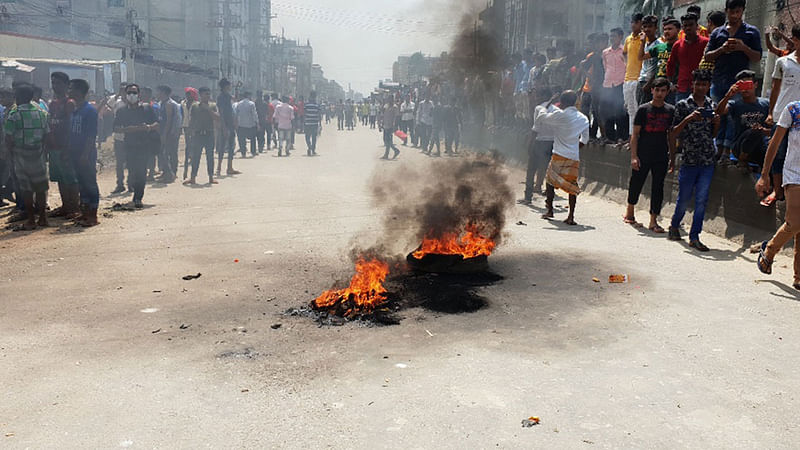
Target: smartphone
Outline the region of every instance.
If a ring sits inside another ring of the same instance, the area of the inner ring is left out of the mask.
[[[751,80],[743,80],[738,82],[739,90],[750,90],[754,89],[754,82]]]
[[[714,111],[711,109],[702,109],[701,112],[701,116],[704,118],[713,118],[714,114]]]

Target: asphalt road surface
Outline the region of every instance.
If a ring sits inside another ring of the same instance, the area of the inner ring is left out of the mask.
[[[719,238],[703,235],[712,252],[704,255],[621,223],[622,206],[592,196],[580,196],[575,228],[540,220],[541,208],[513,207],[504,243],[490,259],[492,269],[506,279],[481,291],[489,306],[474,313],[448,314],[419,309],[403,311],[400,325],[372,328],[358,326],[320,327],[309,318],[283,316],[286,309],[303,305],[352,272],[349,249],[381,232],[382,212],[373,206],[367,185],[373,173],[404,165],[429,165],[430,159],[406,147],[397,162],[380,161],[381,136],[362,127],[350,133],[327,128],[320,141],[318,158],[307,158],[302,143],[290,158],[276,158],[274,152],[235,163],[244,174],[222,179],[218,186],[189,188],[177,184],[147,188],[144,211],[108,211],[99,228],[80,230],[62,225],[30,233],[0,232],[0,448],[646,448],[796,448],[800,435],[796,415],[800,408],[800,302],[791,288],[790,260],[781,255],[771,278],[759,275],[750,253]],[[522,172],[511,168],[510,181],[521,195]],[[628,274],[627,284],[608,284],[609,274]],[[539,416],[539,426],[522,428],[522,419]],[[115,183],[104,173],[100,190],[109,192]],[[183,275],[199,273],[201,278],[184,282]],[[104,199],[102,208],[126,198]],[[565,217],[562,199],[556,217]]]

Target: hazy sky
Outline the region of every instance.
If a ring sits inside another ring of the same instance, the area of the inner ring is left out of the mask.
[[[287,39],[310,40],[314,50],[314,62],[322,65],[326,78],[338,80],[347,90],[347,83],[351,83],[354,90],[367,93],[377,86],[378,81],[392,76],[392,64],[399,55],[410,54],[416,51],[436,55],[448,50],[461,18],[470,9],[472,4],[486,4],[484,0],[272,0],[273,14],[278,16],[272,20],[272,33],[280,35],[283,28]]]

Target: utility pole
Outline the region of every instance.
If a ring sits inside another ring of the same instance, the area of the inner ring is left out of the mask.
[[[128,27],[130,31],[130,45],[128,51],[127,60],[129,64],[126,63],[127,69],[126,77],[129,82],[135,83],[135,64],[136,52],[138,48],[138,41],[141,39],[139,27],[136,23],[137,13],[135,9],[131,8],[126,14],[126,18],[128,23]]]
[[[231,72],[232,60],[231,19],[232,15],[231,8],[231,0],[224,0],[223,5],[223,52],[222,59],[221,76],[225,77],[229,76]]]

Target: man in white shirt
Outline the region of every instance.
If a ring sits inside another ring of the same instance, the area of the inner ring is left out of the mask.
[[[246,158],[247,150],[247,141],[250,141],[251,156],[255,157],[257,153],[256,142],[256,138],[258,123],[258,117],[256,105],[251,99],[251,92],[245,92],[242,99],[234,105],[234,114],[240,151],[242,155],[242,158]]]
[[[274,118],[276,123],[276,127],[278,131],[278,145],[279,157],[282,156],[284,145],[286,142],[286,157],[290,156],[291,133],[293,125],[292,122],[294,119],[294,108],[287,102],[289,101],[288,97],[284,96],[283,101],[279,103],[275,111]]]
[[[409,134],[413,131],[414,123],[414,117],[415,103],[412,101],[410,93],[400,107],[401,120],[400,124],[400,128],[404,133]],[[403,143],[403,145],[407,145],[408,139],[406,138]]]
[[[111,194],[119,194],[125,192],[125,171],[127,158],[124,145],[124,133],[116,132],[113,133],[114,143],[114,151],[116,162],[116,187]],[[112,110],[115,118],[118,111],[126,106],[125,99],[125,90],[128,84],[123,82],[120,86],[118,94],[109,102],[109,106]],[[130,186],[130,182],[128,179],[128,191],[132,192]]]
[[[579,174],[579,158],[580,148],[588,143],[590,122],[586,116],[578,111],[576,107],[578,97],[574,91],[569,90],[560,94],[560,108],[556,107],[550,112],[546,112],[553,104],[556,99],[555,95],[544,108],[538,109],[535,121],[552,131],[554,140],[553,153],[546,175],[547,182],[546,203],[547,212],[542,217],[548,219],[554,218],[553,203],[556,187],[563,190],[569,194],[569,213],[564,222],[568,225],[576,225],[574,218],[577,196],[581,192],[577,182]]]
[[[428,148],[430,141],[433,123],[433,113],[434,105],[430,98],[426,98],[423,102],[421,102],[417,112],[417,132],[420,136],[420,145],[424,153],[429,153]]]

